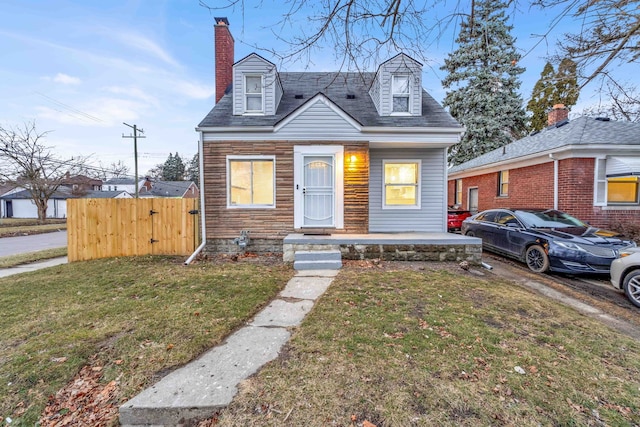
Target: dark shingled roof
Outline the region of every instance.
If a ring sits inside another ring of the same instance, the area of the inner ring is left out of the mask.
[[[553,126],[547,128],[538,133],[528,136],[449,169],[449,174],[463,171],[469,169],[535,154],[567,146],[608,145],[640,145],[640,123],[602,120],[590,117],[580,117],[557,127]]]
[[[48,199],[61,199],[76,198],[79,196],[72,194],[70,189],[63,187],[59,187]],[[20,191],[2,196],[0,198],[8,200],[11,199],[32,199],[31,193],[27,190]]]
[[[103,199],[114,198],[117,196],[121,195],[123,193],[128,193],[128,192],[124,190],[110,191],[106,191],[94,190],[96,191],[91,191],[87,192],[84,196],[81,197],[86,198],[96,198]]]
[[[187,191],[193,182],[194,181],[154,181],[151,190],[144,193],[144,195],[149,194],[160,197],[182,197]]]
[[[278,74],[283,87],[283,95],[275,115],[267,116],[233,116],[232,94],[226,94],[201,122],[198,127],[235,127],[274,126],[319,93],[323,94],[361,125],[367,127],[460,127],[459,123],[448,114],[426,91],[422,90],[422,116],[379,116],[369,92],[375,73],[295,72],[283,72]],[[347,94],[355,95],[354,99],[347,99]],[[303,95],[302,99],[296,99],[296,95]]]

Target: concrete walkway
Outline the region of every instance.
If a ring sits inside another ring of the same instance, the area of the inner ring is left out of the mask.
[[[60,257],[58,258],[54,258],[43,261],[26,264],[4,269],[0,269],[0,278],[22,273],[29,272],[49,267],[56,266],[62,264],[66,264],[68,261],[67,257]]]
[[[230,336],[220,345],[210,350],[197,359],[169,374],[156,384],[142,392],[119,408],[121,426],[175,426],[210,417],[217,411],[227,406],[236,394],[238,384],[259,370],[263,365],[277,357],[279,352],[290,337],[290,327],[298,326],[317,300],[327,289],[337,274],[338,270],[308,270],[297,272],[277,298],[253,318],[247,325]]]

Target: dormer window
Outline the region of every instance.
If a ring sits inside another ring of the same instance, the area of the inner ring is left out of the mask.
[[[263,77],[260,75],[245,75],[244,96],[245,101],[244,110],[247,113],[264,113],[264,92]]]
[[[410,103],[410,98],[409,75],[392,75],[392,113],[406,114],[410,113],[409,107]]]

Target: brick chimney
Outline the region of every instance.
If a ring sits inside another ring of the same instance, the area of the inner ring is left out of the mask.
[[[568,108],[563,104],[555,104],[548,114],[548,126],[552,126],[559,122],[563,121],[568,119]]]
[[[214,27],[215,49],[215,72],[216,94],[216,104],[223,97],[227,88],[232,82],[232,68],[234,61],[234,40],[230,32],[228,19],[225,17],[215,17],[216,23]]]

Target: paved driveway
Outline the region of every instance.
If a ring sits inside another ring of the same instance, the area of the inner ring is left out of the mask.
[[[67,246],[67,234],[66,229],[62,231],[34,235],[13,237],[8,237],[0,238],[0,257],[55,248]]]

